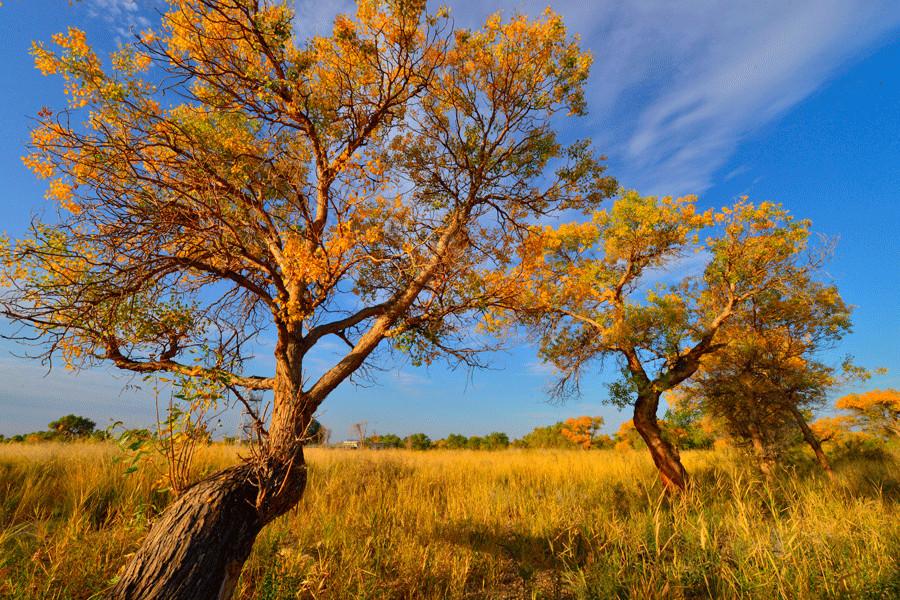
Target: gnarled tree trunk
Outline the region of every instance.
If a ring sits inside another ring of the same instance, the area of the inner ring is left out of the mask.
[[[794,407],[791,411],[802,433],[804,439],[813,451],[817,461],[821,467],[830,479],[834,479],[834,474],[829,461],[820,443],[806,421],[802,413]]]
[[[257,536],[264,526],[297,505],[308,481],[303,451],[303,438],[315,407],[301,392],[300,351],[296,346],[279,344],[274,388],[275,401],[268,439],[258,450],[258,455],[245,464],[223,470],[189,487],[156,521],[139,549],[124,569],[110,594],[111,598],[126,600],[222,600],[230,598]]]
[[[676,447],[663,437],[657,418],[657,413],[660,395],[652,392],[640,393],[634,407],[633,421],[635,428],[647,445],[666,491],[670,493],[685,491],[688,479],[687,473],[681,462],[679,453]]]
[[[110,596],[119,599],[182,599],[213,600],[230,598],[256,538],[266,521],[257,508],[258,487],[250,465],[240,465],[220,472],[190,487],[156,521],[138,551],[130,561]],[[305,482],[305,468],[297,471],[298,476],[290,484],[299,500]]]

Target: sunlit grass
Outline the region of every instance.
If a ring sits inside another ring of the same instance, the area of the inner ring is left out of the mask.
[[[596,598],[619,597],[900,598],[900,533],[896,511],[900,490],[895,457],[838,462],[836,485],[804,469],[766,485],[738,456],[723,452],[688,452],[684,458],[696,485],[685,497],[671,502],[661,496],[650,460],[641,452],[590,451],[350,451],[309,449],[310,484],[300,506],[264,530],[246,567],[240,590],[243,598]],[[154,474],[149,470],[125,476],[114,446],[103,444],[0,445],[0,598],[85,598],[103,590],[146,532],[149,520],[168,502],[168,495],[153,492]],[[198,456],[198,473],[236,461],[239,448],[213,444]]]

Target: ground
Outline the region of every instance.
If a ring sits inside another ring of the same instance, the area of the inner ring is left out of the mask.
[[[613,597],[900,598],[900,520],[896,519],[900,496],[900,452],[836,460],[837,481],[831,484],[804,461],[765,484],[736,450],[685,452],[684,461],[696,484],[684,498],[669,500],[662,495],[650,460],[641,451],[367,451],[312,449],[310,482],[300,506],[263,530],[239,585],[239,598],[608,598]],[[0,598],[88,598],[106,588],[146,532],[149,520],[169,502],[168,494],[153,491],[155,474],[151,468],[128,474],[115,446],[107,443],[57,444],[0,444]],[[198,474],[237,461],[241,448],[214,443],[198,456]]]

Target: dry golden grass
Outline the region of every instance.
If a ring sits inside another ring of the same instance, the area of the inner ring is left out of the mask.
[[[240,588],[241,598],[608,598],[613,597],[900,598],[900,531],[896,513],[900,492],[895,455],[846,460],[836,465],[838,481],[835,485],[802,468],[767,485],[757,478],[740,457],[724,452],[687,452],[684,458],[696,484],[690,494],[671,502],[661,497],[652,465],[642,452],[584,451],[351,451],[311,449],[310,485],[300,506],[264,530],[247,565]],[[99,444],[0,445],[0,598],[86,598],[102,592],[140,541],[152,517],[166,504],[167,495],[152,492],[153,473],[146,471],[124,476],[113,445]],[[202,451],[196,465],[199,474],[236,461],[238,448],[216,444]]]

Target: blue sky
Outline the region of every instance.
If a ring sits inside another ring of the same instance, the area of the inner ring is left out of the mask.
[[[866,385],[873,387],[900,387],[900,241],[900,3],[888,1],[733,2],[644,0],[627,2],[571,0],[457,2],[448,2],[457,25],[474,25],[495,9],[537,15],[549,3],[582,38],[583,46],[594,53],[595,65],[588,88],[589,114],[570,135],[589,135],[609,158],[610,170],[625,185],[649,193],[698,193],[704,206],[721,206],[746,193],[754,200],[777,200],[799,216],[812,218],[815,231],[840,239],[828,271],[848,302],[856,306],[854,329],[833,355],[853,354],[861,365],[890,369]],[[561,406],[547,404],[545,390],[552,377],[528,345],[521,344],[493,357],[493,369],[484,372],[450,371],[441,366],[418,369],[396,363],[377,375],[373,387],[340,387],[323,405],[320,418],[341,439],[354,421],[366,420],[370,431],[405,433],[421,431],[438,438],[455,431],[477,435],[500,429],[518,437],[535,426],[582,414],[601,414],[612,431],[628,416],[603,404],[609,371],[586,379],[582,398]],[[160,3],[153,0],[7,0],[0,9],[0,229],[15,237],[23,232],[32,215],[47,209],[42,186],[20,165],[31,117],[43,106],[62,105],[61,82],[35,72],[28,51],[31,40],[45,40],[70,24],[83,28],[97,47],[110,49],[130,31],[156,22]],[[14,356],[26,350],[4,341],[0,348],[0,435],[34,430],[71,411],[105,424],[113,417],[135,425],[150,425],[155,411],[153,397],[142,382],[105,368],[74,374]],[[327,32],[334,14],[352,8],[351,2],[299,0],[297,30],[303,34]],[[272,368],[272,360],[261,355],[252,366],[260,374]],[[225,434],[236,429],[236,415],[223,418]]]

